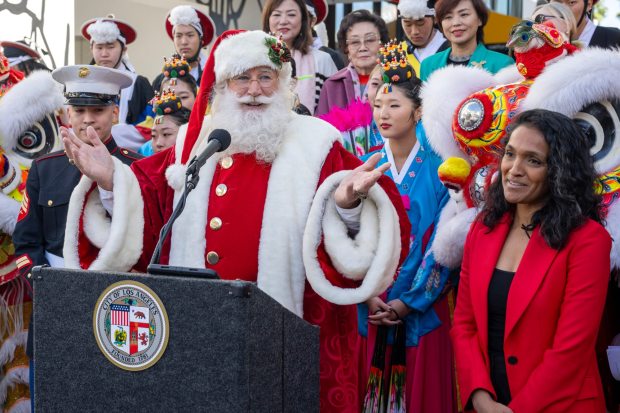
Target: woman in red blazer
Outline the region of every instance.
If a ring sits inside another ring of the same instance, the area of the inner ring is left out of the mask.
[[[589,413],[606,412],[595,354],[595,341],[604,305],[609,274],[611,239],[600,223],[600,199],[595,193],[593,184],[595,176],[587,140],[577,126],[566,116],[543,110],[531,110],[523,113],[516,119],[501,162],[498,177],[490,187],[485,206],[471,228],[466,241],[452,334],[461,396],[466,409],[474,408],[478,413],[489,412],[513,413],[559,412]]]

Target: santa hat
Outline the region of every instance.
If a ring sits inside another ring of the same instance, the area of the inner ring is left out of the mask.
[[[166,18],[165,23],[166,32],[172,40],[174,37],[175,26],[180,25],[188,25],[193,27],[199,34],[202,40],[202,47],[207,46],[213,39],[215,32],[215,25],[210,17],[196,8],[186,5],[181,5],[175,7],[171,10]]]
[[[108,15],[107,17],[90,19],[83,24],[81,28],[81,35],[92,44],[112,43],[117,40],[121,42],[125,46],[134,42],[137,36],[135,29],[127,23],[121,20],[117,19],[112,15]]]
[[[428,16],[429,17],[435,16],[435,0],[400,0],[397,8],[403,18],[418,20]]]
[[[290,62],[290,53],[284,42],[271,35],[261,31],[228,30],[217,38],[212,48],[203,73],[198,96],[194,105],[190,119],[182,153],[181,163],[186,163],[193,147],[197,140],[207,108],[211,92],[214,84],[223,82],[248,70],[256,67],[267,66],[279,72],[280,79],[290,79],[292,70]]]

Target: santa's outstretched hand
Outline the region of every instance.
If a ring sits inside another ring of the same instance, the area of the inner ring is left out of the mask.
[[[376,153],[369,158],[366,162],[355,169],[342,180],[334,194],[334,198],[337,206],[344,209],[350,209],[356,207],[367,195],[369,190],[390,167],[391,163],[386,163],[374,169],[381,158],[381,153]]]
[[[72,163],[86,176],[97,183],[101,188],[108,191],[112,191],[113,185],[114,162],[112,157],[108,150],[101,140],[92,126],[88,126],[86,133],[88,142],[84,142],[78,138],[72,130],[62,127],[60,131],[63,141],[66,153],[70,163]]]

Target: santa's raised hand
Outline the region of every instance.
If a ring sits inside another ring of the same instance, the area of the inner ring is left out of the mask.
[[[66,153],[69,159],[69,162],[74,164],[83,174],[97,183],[102,189],[110,191],[113,189],[113,181],[114,163],[111,155],[106,147],[101,140],[92,126],[88,126],[86,133],[86,142],[79,139],[74,132],[64,127],[60,130]]]
[[[348,209],[356,207],[362,199],[366,197],[370,189],[386,171],[390,168],[391,164],[387,163],[383,164],[377,168],[375,168],[381,157],[381,153],[376,153],[369,158],[366,162],[355,169],[344,178],[339,185],[334,194],[334,198],[337,206],[344,209]]]

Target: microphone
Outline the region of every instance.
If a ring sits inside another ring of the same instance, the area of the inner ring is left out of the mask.
[[[209,158],[215,153],[223,151],[228,148],[231,142],[231,136],[229,132],[223,129],[215,129],[209,134],[208,141],[206,148],[198,155],[191,160],[186,172],[186,176],[193,175],[197,175],[199,171]]]

